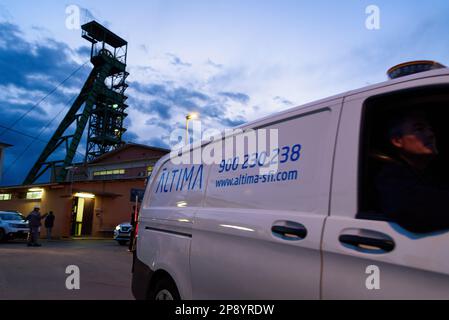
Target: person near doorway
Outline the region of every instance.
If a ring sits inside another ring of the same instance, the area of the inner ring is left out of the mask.
[[[45,218],[48,214],[41,216],[40,211],[40,206],[36,205],[35,204],[33,211],[27,216],[25,220],[29,222],[28,246],[40,247],[41,246],[38,242],[41,223],[41,220]]]
[[[55,216],[51,210],[48,215],[45,219],[45,222],[44,222],[47,232],[47,240],[51,240],[52,238],[52,231],[54,224]]]

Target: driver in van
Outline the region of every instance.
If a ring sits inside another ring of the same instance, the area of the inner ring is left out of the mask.
[[[427,233],[445,230],[449,230],[449,185],[445,173],[438,164],[438,152],[434,130],[425,115],[415,112],[408,112],[394,117],[389,125],[388,137],[389,143],[393,150],[393,161],[385,165],[376,178],[376,188],[380,197],[380,205],[382,212],[386,213],[389,220],[397,223],[406,230],[416,233]]]

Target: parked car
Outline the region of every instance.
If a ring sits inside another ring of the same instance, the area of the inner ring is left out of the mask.
[[[6,241],[16,239],[26,239],[29,229],[28,222],[24,220],[24,216],[21,213],[13,211],[0,211],[0,241]]]
[[[133,226],[129,223],[122,223],[115,228],[114,233],[114,240],[115,240],[121,245],[126,245],[130,239],[132,227]]]

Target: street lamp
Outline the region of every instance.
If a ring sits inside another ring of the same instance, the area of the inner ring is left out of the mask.
[[[191,113],[186,116],[186,131],[185,144],[188,145],[189,143],[189,127],[188,127],[190,119],[191,120],[195,120],[199,118],[199,114],[197,113]]]

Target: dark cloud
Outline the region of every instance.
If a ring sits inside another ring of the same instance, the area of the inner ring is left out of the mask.
[[[213,101],[209,96],[198,91],[183,87],[174,87],[168,84],[154,84],[144,85],[137,82],[132,82],[130,87],[142,94],[143,94],[155,99],[149,102],[136,99],[132,99],[137,109],[145,113],[150,114],[155,112],[164,120],[170,119],[172,114],[170,113],[174,107],[186,110],[186,112],[197,111],[203,109],[203,105]]]
[[[124,140],[122,141],[131,142],[135,142],[139,141],[139,136],[135,133],[129,130],[127,131],[126,131],[122,138]]]
[[[247,122],[244,118],[238,117],[240,118],[232,119],[226,118],[221,120],[222,123],[227,127],[234,128],[232,127],[237,127]]]
[[[168,138],[166,139],[158,137],[155,137],[148,140],[143,141],[144,144],[149,145],[156,147],[168,149],[170,149],[170,147],[168,143],[167,144]]]
[[[147,94],[151,96],[155,96],[160,98],[164,98],[167,97],[167,90],[166,86],[158,84],[155,84],[145,85],[138,82],[131,82],[130,84],[130,88],[132,88],[142,93],[143,93]]]
[[[197,99],[202,101],[205,102],[210,100],[210,98],[206,95],[197,91],[184,88],[180,87],[182,88],[176,88],[171,95],[171,98],[175,101],[182,101],[194,99]]]
[[[180,58],[173,54],[169,53],[166,55],[170,57],[170,62],[172,65],[179,66],[188,67],[192,66],[191,64],[183,61]]]
[[[209,104],[201,108],[201,114],[203,119],[205,115],[206,116],[207,116],[214,119],[219,119],[224,116],[225,112],[225,106],[222,105],[217,102],[218,103]]]
[[[250,97],[246,94],[238,92],[220,92],[214,96],[200,92],[200,91],[185,87],[175,87],[172,83],[156,84],[148,84],[144,85],[137,82],[133,82],[130,87],[139,93],[149,97],[151,101],[140,99],[135,99],[131,98],[132,102],[131,104],[136,106],[136,109],[144,113],[157,115],[157,117],[152,117],[146,121],[146,125],[156,126],[169,132],[175,129],[176,125],[168,124],[166,120],[172,118],[175,112],[179,112],[180,108],[184,114],[194,111],[199,112],[203,123],[207,123],[209,120],[217,122],[226,127],[236,127],[246,122],[245,118],[239,117],[235,119],[230,119],[226,117],[229,106],[223,102],[223,97],[230,100],[238,102],[242,104],[246,104],[250,101]]]
[[[157,118],[149,118],[145,123],[146,125],[151,126],[157,126],[168,131],[170,131],[174,128],[173,127],[165,122],[161,121],[161,119]]]
[[[160,101],[154,100],[156,101],[152,101],[138,109],[141,111],[148,114],[154,114],[154,113],[158,114],[161,119],[163,120],[167,120],[171,118],[170,109],[172,108],[168,105],[160,102]]]
[[[219,95],[223,96],[230,99],[238,102],[243,104],[247,104],[249,102],[250,98],[249,96],[243,93],[225,92],[220,92]]]
[[[2,72],[0,74],[0,85],[14,85],[25,89],[34,90],[42,90],[47,92],[54,88],[54,82],[58,83],[62,81],[66,78],[80,66],[69,57],[70,49],[66,44],[49,39],[47,39],[38,44],[29,43],[23,37],[22,33],[17,26],[9,23],[0,23],[0,68]],[[87,74],[87,70],[83,70],[74,76],[67,85],[73,85],[79,87],[84,80]],[[40,81],[33,78],[29,78],[30,75],[36,75],[48,78],[49,81]]]
[[[82,58],[86,60],[90,59],[91,52],[91,48],[88,46],[82,46],[76,50],[76,53],[82,57]]]
[[[291,101],[279,96],[277,96],[272,99],[276,101],[276,102],[281,103],[287,106],[291,106],[293,105],[293,101],[292,103]]]
[[[0,141],[13,145],[14,146],[5,150],[4,166],[3,167],[2,185],[14,185],[22,183],[22,182],[46,145],[46,138],[49,139],[49,134],[43,134],[37,141],[33,136],[37,136],[40,131],[30,119],[27,123],[29,126],[26,131],[18,130],[13,132],[11,131],[7,131],[0,137]],[[19,132],[26,132],[27,135],[31,135],[30,137],[17,133]]]
[[[58,84],[80,67],[71,57],[75,54],[83,53],[82,48],[77,52],[73,52],[66,44],[47,38],[37,43],[27,41],[22,32],[15,24],[2,22],[0,26],[0,85],[2,89],[0,119],[0,141],[11,144],[14,146],[5,150],[3,185],[20,184],[40,154],[69,107],[74,96],[70,97],[63,91],[68,90],[79,91],[89,72],[89,68],[82,68],[39,105],[37,103],[48,94],[55,89],[55,85]],[[54,106],[60,106],[61,113],[50,113],[45,104]],[[33,110],[16,123],[25,112]],[[63,151],[57,150],[58,156],[62,157]],[[10,131],[4,130],[13,126]]]
[[[222,69],[223,67],[223,65],[222,64],[218,64],[214,62],[210,59],[208,59],[207,64],[218,69]]]

